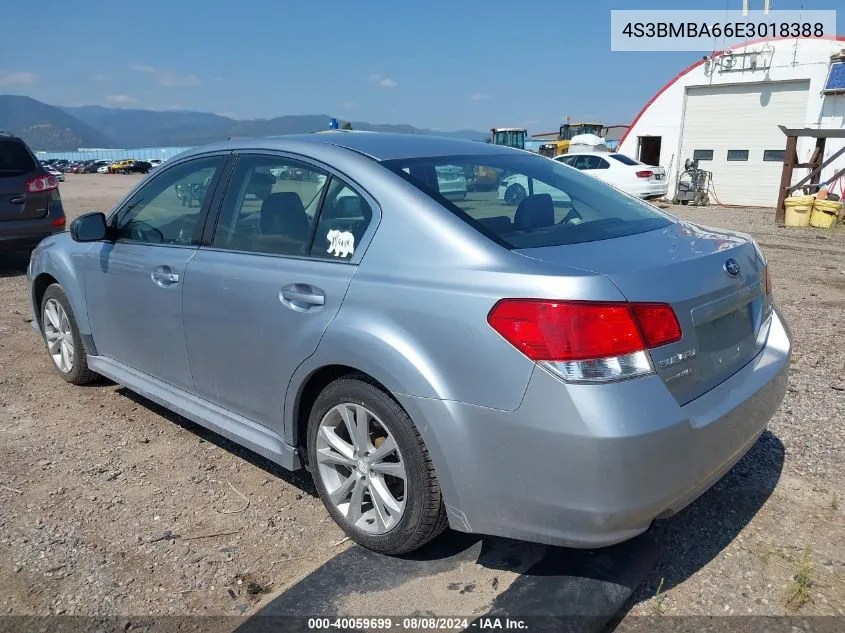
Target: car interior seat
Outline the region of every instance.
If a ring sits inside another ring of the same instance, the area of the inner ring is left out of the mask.
[[[258,250],[266,252],[304,254],[309,240],[311,223],[298,194],[294,192],[278,192],[269,195],[263,201],[260,212],[258,244]]]
[[[517,230],[529,230],[540,228],[550,227],[554,225],[555,215],[553,202],[550,194],[544,194],[529,195],[521,201],[516,210],[514,218],[514,228]]]

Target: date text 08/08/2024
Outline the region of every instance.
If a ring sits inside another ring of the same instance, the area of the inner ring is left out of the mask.
[[[526,630],[530,627],[525,620],[519,618],[483,616],[474,620],[464,617],[408,617],[397,619],[386,617],[337,617],[309,618],[307,624],[308,630],[389,630],[394,629],[411,631],[418,630],[454,630],[463,631],[468,629],[489,630]]]

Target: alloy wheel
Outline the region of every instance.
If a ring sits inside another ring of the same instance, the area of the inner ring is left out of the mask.
[[[57,300],[51,298],[45,304],[43,314],[43,320],[45,336],[49,353],[58,370],[66,374],[71,372],[73,368],[75,350],[72,327],[67,312]]]
[[[394,528],[403,516],[407,491],[407,473],[395,439],[378,417],[366,407],[351,403],[342,403],[329,410],[320,422],[316,443],[317,472],[326,490],[328,499],[353,527],[370,534],[385,534]]]

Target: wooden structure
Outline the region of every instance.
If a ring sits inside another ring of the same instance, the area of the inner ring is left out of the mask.
[[[803,189],[805,194],[809,194],[820,189],[821,171],[845,153],[845,145],[822,163],[827,138],[845,139],[845,129],[818,129],[810,128],[788,129],[783,126],[778,127],[787,137],[782,174],[776,211],[776,222],[778,226],[784,226],[785,218],[785,199],[798,189]],[[808,163],[799,163],[797,155],[797,140],[800,137],[816,138],[816,147]],[[797,183],[792,186],[793,168],[811,169],[810,173]],[[830,180],[835,181],[845,174],[845,167]]]

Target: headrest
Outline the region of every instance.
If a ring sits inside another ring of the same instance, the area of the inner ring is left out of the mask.
[[[552,199],[550,194],[535,194],[526,197],[517,207],[514,218],[514,228],[518,230],[530,230],[536,228],[551,227],[554,223],[554,208]]]

